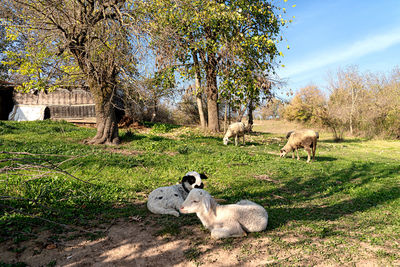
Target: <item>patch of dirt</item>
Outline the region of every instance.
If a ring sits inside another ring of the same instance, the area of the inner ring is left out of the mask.
[[[210,233],[197,226],[185,226],[177,236],[168,234],[158,235],[160,228],[152,225],[148,222],[141,222],[141,220],[133,220],[126,222],[121,220],[114,223],[109,229],[105,237],[92,241],[85,238],[81,238],[55,243],[47,243],[50,233],[42,232],[40,239],[22,242],[18,244],[18,248],[11,241],[0,244],[0,253],[2,260],[7,259],[7,263],[23,262],[31,266],[45,266],[49,264],[55,264],[55,266],[66,266],[70,267],[77,266],[195,266],[199,265],[206,266],[253,266],[267,264],[271,259],[268,255],[268,250],[264,243],[272,242],[268,239],[256,240],[250,237],[221,240],[211,240]]]
[[[290,122],[282,120],[255,120],[253,126],[253,131],[257,131],[267,133],[277,134],[281,134],[285,136],[287,132],[288,132],[295,129],[297,130],[304,129],[305,126],[301,124],[293,122]]]
[[[306,265],[325,266],[336,266],[340,264],[334,260],[329,261],[321,255],[303,251],[297,244],[302,242],[302,236],[282,236],[281,241],[286,244],[284,248],[278,245],[275,231],[264,233],[259,236],[254,234],[241,238],[233,238],[221,240],[214,240],[210,238],[210,233],[199,225],[184,226],[179,229],[179,233],[165,233],[160,226],[156,225],[155,221],[144,221],[138,216],[131,217],[129,221],[121,220],[114,221],[112,225],[106,227],[106,235],[99,239],[91,241],[86,238],[80,238],[69,240],[67,236],[64,241],[51,241],[51,232],[42,232],[37,239],[15,244],[11,241],[0,243],[0,249],[1,261],[8,263],[24,262],[30,266],[65,266],[69,267],[82,266],[196,266],[264,266],[268,264],[286,265],[295,262]],[[362,266],[379,266],[379,261],[373,258],[373,253],[363,253],[365,257],[352,263]]]

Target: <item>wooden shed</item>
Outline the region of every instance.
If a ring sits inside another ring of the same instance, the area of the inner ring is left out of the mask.
[[[80,89],[73,89],[69,90],[65,89],[56,89],[55,91],[51,92],[36,91],[28,93],[14,92],[13,97],[14,103],[14,107],[9,117],[10,119],[19,120],[14,117],[22,117],[17,115],[17,113],[23,113],[23,110],[35,109],[36,108],[42,110],[46,114],[37,119],[62,119],[73,122],[76,121],[84,121],[95,123],[95,105],[91,94],[88,90]]]

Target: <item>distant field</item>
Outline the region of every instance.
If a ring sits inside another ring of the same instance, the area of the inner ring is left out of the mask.
[[[95,129],[83,128],[64,122],[41,121],[37,122],[0,122],[0,267],[13,262],[33,266],[78,266],[85,265],[108,266],[167,265],[186,266],[267,266],[272,265],[319,266],[400,266],[400,141],[348,139],[340,143],[332,142],[329,133],[323,132],[317,147],[316,162],[306,164],[306,152],[301,152],[301,161],[278,157],[279,149],[284,145],[286,132],[300,126],[276,121],[255,121],[254,134],[246,137],[246,146],[222,145],[222,134],[209,136],[194,128],[169,125],[156,125],[140,131],[121,130],[122,145],[115,147],[85,145],[82,141],[95,134]],[[249,234],[247,237],[215,241],[210,239],[210,232],[203,228],[196,215],[184,215],[179,218],[150,214],[145,205],[147,196],[154,188],[177,183],[185,173],[193,170],[206,173],[209,178],[205,183],[205,189],[225,203],[233,203],[241,199],[248,199],[263,205],[269,213],[269,225],[265,232]]]
[[[253,130],[256,131],[275,134],[282,134],[284,137],[288,131],[295,130],[304,129],[305,127],[300,124],[293,122],[284,121],[276,120],[255,120],[253,126]]]

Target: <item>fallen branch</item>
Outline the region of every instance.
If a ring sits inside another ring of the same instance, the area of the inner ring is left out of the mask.
[[[45,169],[54,170],[54,172],[61,173],[65,175],[73,178],[79,181],[88,184],[95,185],[87,181],[81,179],[62,169],[60,166],[65,163],[69,161],[74,160],[78,158],[85,157],[85,156],[78,157],[74,156],[67,159],[57,164],[55,164],[49,160],[35,157],[33,158],[17,158],[1,159],[0,162],[15,162],[19,165],[18,167],[8,166],[4,167],[0,169],[0,173],[1,173],[19,170],[28,170],[37,169],[36,172],[40,169]],[[24,152],[9,152],[1,151],[0,154],[13,154],[22,155],[35,156],[39,155],[52,156],[62,156],[64,155],[42,154],[35,154]],[[43,161],[48,164],[39,164],[34,161]],[[29,180],[34,180],[41,177],[39,176]],[[45,175],[40,175],[43,177]]]
[[[80,231],[91,234],[97,234],[94,232],[83,229],[79,227],[67,225],[66,224],[58,223],[54,221],[47,219],[31,214],[23,212],[15,208],[6,205],[0,204],[0,206],[10,209],[20,214],[31,217],[37,219],[53,224],[64,227],[65,228]]]

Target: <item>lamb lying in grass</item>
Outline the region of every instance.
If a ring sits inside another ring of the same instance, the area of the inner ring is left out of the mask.
[[[241,237],[246,235],[246,232],[256,232],[265,230],[268,222],[268,215],[265,209],[261,206],[248,200],[242,200],[235,204],[225,205],[219,205],[212,197],[209,193],[201,189],[192,189],[180,209],[180,213],[196,213],[204,226],[211,231],[211,237],[215,239],[234,237]]]
[[[229,140],[229,138],[234,137],[235,139],[235,146],[239,145],[238,144],[238,137],[243,137],[243,146],[245,143],[245,134],[246,132],[250,132],[250,129],[251,125],[245,125],[245,124],[241,122],[237,122],[230,125],[229,125],[228,129],[223,139],[223,144],[226,145],[228,144]]]
[[[288,153],[293,151],[292,157],[293,159],[295,150],[297,154],[297,160],[299,160],[299,156],[298,151],[299,148],[303,148],[307,151],[308,155],[307,162],[310,162],[311,151],[313,155],[312,161],[314,161],[316,148],[317,144],[317,140],[319,137],[319,133],[312,130],[299,130],[297,131],[292,131],[288,133],[286,137],[288,140],[286,144],[280,151],[280,157],[284,157]]]

